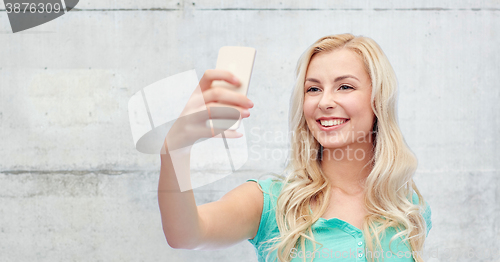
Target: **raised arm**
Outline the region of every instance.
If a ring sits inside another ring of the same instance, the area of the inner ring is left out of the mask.
[[[259,226],[263,203],[263,195],[257,184],[252,182],[245,183],[230,191],[218,201],[197,206],[192,189],[180,193],[177,179],[189,179],[190,151],[186,150],[182,153],[177,152],[174,159],[169,148],[170,144],[177,149],[190,143],[178,142],[179,138],[186,139],[189,135],[190,130],[196,130],[196,135],[211,133],[211,131],[202,130],[205,122],[197,118],[195,120],[200,121],[197,126],[192,123],[183,123],[174,128],[179,128],[174,139],[167,139],[171,134],[167,137],[161,156],[161,168],[158,189],[158,199],[162,220],[163,230],[168,243],[172,248],[191,249],[217,249],[233,245],[243,240],[253,238],[257,232]],[[247,109],[252,106],[247,97],[226,89],[209,88],[213,80],[222,80],[232,83],[236,83],[229,72],[218,70],[208,70],[200,82],[207,108],[211,105],[228,105],[240,111],[242,117],[249,117]],[[227,138],[238,137],[237,132],[228,130],[224,133]],[[191,136],[188,140],[197,141]],[[172,159],[176,161],[174,166]]]
[[[196,204],[193,191],[179,192],[176,179],[172,169],[172,165],[168,163],[169,159],[168,155],[162,155],[162,162],[158,192],[158,198],[162,220],[163,230],[168,243],[172,248],[202,250],[210,250],[228,247],[244,240],[253,238],[257,233],[263,206],[263,193],[255,182],[245,182],[224,195],[220,200],[198,206]]]

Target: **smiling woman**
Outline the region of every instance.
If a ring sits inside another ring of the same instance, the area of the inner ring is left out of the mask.
[[[284,175],[262,180],[251,179],[229,192],[218,201],[196,207],[192,192],[179,193],[175,177],[189,177],[189,168],[183,174],[175,174],[169,153],[163,154],[158,194],[165,236],[172,247],[191,249],[215,249],[232,245],[246,239],[254,246],[260,261],[371,261],[400,262],[423,261],[422,250],[426,236],[431,228],[431,211],[412,179],[417,165],[416,158],[405,143],[396,119],[396,106],[397,91],[395,75],[389,62],[378,45],[369,38],[343,34],[321,38],[308,48],[298,61],[296,84],[292,93],[290,115],[291,149]],[[253,105],[246,97],[209,86],[214,79],[238,84],[229,72],[208,69],[200,83],[201,88],[210,100],[205,102],[208,107],[222,104],[239,109],[242,118],[250,116],[247,109]],[[183,127],[180,138],[186,137],[189,133],[201,128],[193,122],[189,127]],[[233,131],[224,131],[225,137],[238,137]],[[185,166],[189,167],[189,152],[185,156]]]
[[[423,261],[422,250],[426,236],[432,226],[430,208],[421,195],[412,179],[417,162],[415,157],[406,144],[397,123],[396,108],[397,87],[394,71],[380,47],[370,38],[343,34],[321,38],[307,49],[298,62],[296,84],[291,98],[290,125],[292,135],[290,159],[282,178],[257,181],[264,192],[264,208],[258,233],[250,242],[254,244],[261,261],[277,257],[279,261],[305,261],[308,257],[316,261]]]

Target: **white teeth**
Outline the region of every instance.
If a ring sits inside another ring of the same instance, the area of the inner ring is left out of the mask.
[[[333,126],[342,124],[346,122],[346,120],[345,119],[341,120],[339,120],[335,119],[337,120],[320,120],[321,124],[321,125],[326,126]]]

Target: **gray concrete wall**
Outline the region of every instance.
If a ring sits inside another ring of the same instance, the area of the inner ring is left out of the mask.
[[[253,247],[245,242],[223,250],[213,251],[174,250],[167,245],[162,232],[156,194],[160,156],[142,154],[135,151],[128,120],[127,103],[131,95],[153,82],[194,68],[200,77],[206,69],[214,68],[218,49],[225,45],[242,45],[255,47],[258,51],[248,96],[255,102],[251,117],[245,120],[250,159],[242,170],[217,182],[194,190],[198,204],[214,201],[249,178],[257,178],[264,172],[282,170],[287,145],[279,135],[287,130],[287,113],[295,63],[305,48],[321,36],[347,32],[369,36],[380,44],[392,63],[399,80],[399,119],[406,141],[419,158],[419,166],[415,179],[422,193],[431,205],[433,226],[426,244],[427,250],[439,253],[429,261],[500,261],[500,170],[498,137],[500,130],[500,53],[500,1],[361,1],[252,1],[131,1],[89,0],[80,2],[76,9],[55,20],[32,29],[12,34],[4,6],[0,3],[0,107],[0,254],[0,261],[256,261]]]

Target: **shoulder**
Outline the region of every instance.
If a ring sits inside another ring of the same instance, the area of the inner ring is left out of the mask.
[[[427,236],[429,232],[432,227],[432,222],[431,218],[432,214],[431,208],[429,204],[426,200],[424,200],[421,211],[421,213],[425,221],[426,225],[426,234]],[[412,201],[414,205],[419,205],[420,200],[416,192],[413,192]]]
[[[270,178],[262,179],[248,179],[247,182],[252,181],[257,183],[264,194],[271,195],[274,197],[278,196],[281,190],[283,183],[281,179],[273,177],[268,177]]]
[[[275,208],[276,204],[277,204],[277,200],[281,192],[283,182],[280,178],[270,177],[265,179],[250,179],[246,182],[253,183],[249,181],[256,182],[260,190],[259,194],[263,195],[263,205],[264,203],[263,210],[268,211]]]
[[[254,238],[249,240],[253,245],[257,246],[263,241],[269,238],[269,235],[272,233],[276,226],[275,217],[275,211],[277,200],[281,190],[282,182],[279,178],[270,177],[265,179],[251,179],[247,180],[247,184],[253,183],[258,185],[260,195],[259,200],[262,201],[260,223],[258,229]]]

